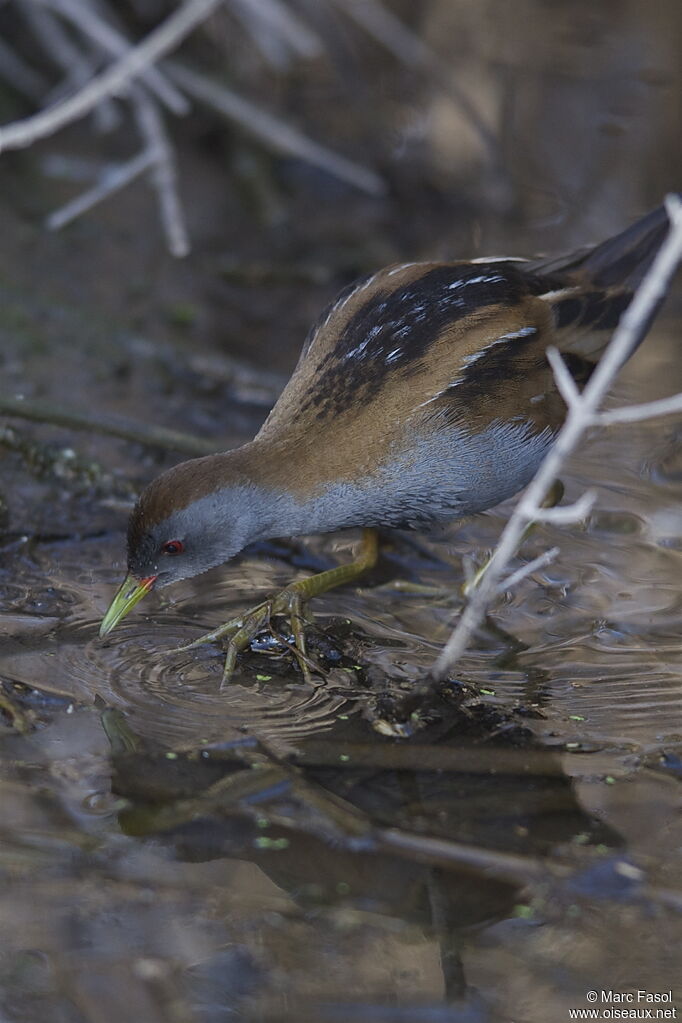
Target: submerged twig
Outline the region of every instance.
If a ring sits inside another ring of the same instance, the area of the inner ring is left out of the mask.
[[[517,886],[524,886],[530,883],[560,877],[569,877],[572,871],[567,865],[553,863],[550,870],[549,864],[539,858],[504,852],[467,844],[447,839],[414,833],[395,828],[377,829],[375,836],[377,850],[391,853],[414,862],[456,870]]]

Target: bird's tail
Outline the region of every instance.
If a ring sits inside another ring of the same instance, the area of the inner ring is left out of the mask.
[[[560,348],[592,361],[599,357],[624,312],[630,304],[635,290],[652,263],[669,229],[669,221],[665,207],[661,206],[643,217],[619,234],[598,245],[551,260],[538,260],[532,264],[534,271],[552,279],[553,290],[545,296],[552,306]],[[651,317],[659,310],[657,306]]]

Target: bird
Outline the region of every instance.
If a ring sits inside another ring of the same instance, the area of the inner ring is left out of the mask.
[[[142,492],[131,514],[127,535],[127,574],[102,621],[99,635],[104,638],[147,593],[225,563],[254,541],[362,527],[362,544],[354,561],[293,582],[279,593],[179,650],[227,639],[224,680],[231,676],[239,655],[275,615],[288,614],[293,635],[293,650],[306,680],[315,666],[307,655],[304,610],[307,600],[358,577],[377,562],[379,527],[419,529],[479,513],[515,495],[530,481],[561,427],[567,411],[546,356],[549,345],[557,348],[578,387],[585,384],[667,233],[668,216],[663,205],[605,242],[553,258],[499,257],[395,264],[363,277],[340,292],[309,331],[293,373],[255,439],[238,448],[182,462],[157,477]]]

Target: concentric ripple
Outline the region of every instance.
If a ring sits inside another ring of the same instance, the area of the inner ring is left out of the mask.
[[[294,740],[332,726],[345,698],[322,686],[309,686],[263,675],[246,684],[234,680],[221,689],[223,655],[215,646],[181,653],[164,653],[164,630],[143,621],[122,628],[114,640],[105,645],[97,638],[95,622],[64,631],[55,642],[34,649],[7,654],[2,660],[2,672],[16,681],[68,695],[79,701],[92,702],[98,695],[107,705],[121,708],[128,716],[131,729],[141,737],[176,749],[209,741],[226,741],[247,732],[271,741]],[[187,642],[197,636],[196,628],[173,621],[173,644]]]
[[[682,699],[682,520],[678,474],[680,437],[651,423],[630,429],[626,446],[615,432],[594,438],[567,477],[569,501],[588,486],[598,487],[598,504],[588,524],[538,528],[523,549],[524,559],[557,545],[560,557],[497,603],[492,616],[500,631],[477,639],[457,669],[460,676],[479,685],[485,699],[541,706],[548,715],[573,725],[587,740],[653,749],[679,736]],[[290,581],[293,568],[277,558],[249,557],[146,598],[103,644],[97,637],[98,624],[123,574],[120,539],[40,545],[29,551],[16,550],[0,568],[0,675],[88,703],[99,697],[129,714],[130,727],[142,737],[176,747],[232,738],[247,732],[286,743],[329,728],[348,707],[353,684],[306,686],[294,668],[281,678],[247,659],[233,681],[221,689],[222,653],[214,643],[182,654],[168,652],[255,604]],[[362,586],[334,591],[313,602],[316,614],[346,617],[367,637],[361,659],[406,687],[425,677],[456,618],[462,559],[476,557],[493,545],[507,518],[503,509],[464,524],[433,544],[434,560],[394,552],[395,575],[411,578],[438,589],[451,587],[454,600]],[[314,559],[348,559],[351,541],[326,537],[306,543]]]
[[[192,584],[178,588],[178,601],[159,611],[159,597],[148,598],[154,618],[136,612],[104,643],[97,636],[101,614],[113,590],[113,573],[107,565],[99,572],[83,568],[83,545],[59,546],[59,550],[45,551],[34,568],[35,584],[50,585],[54,593],[64,595],[60,609],[69,611],[59,620],[38,614],[8,621],[0,662],[3,677],[43,690],[56,692],[90,704],[97,698],[126,712],[131,730],[144,739],[179,748],[207,741],[226,741],[247,731],[271,742],[289,742],[331,727],[347,699],[331,686],[304,684],[294,669],[283,678],[250,670],[221,688],[224,655],[215,643],[182,654],[171,649],[196,639],[199,634],[254,602],[254,591],[241,599],[232,586],[227,600],[222,586],[208,586],[212,606],[203,609]]]

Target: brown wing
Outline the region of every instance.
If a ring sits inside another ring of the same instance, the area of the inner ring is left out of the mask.
[[[301,491],[321,480],[347,478],[386,462],[393,453],[408,446],[411,432],[453,424],[478,433],[494,422],[526,422],[534,432],[557,429],[565,412],[544,354],[549,343],[560,347],[577,381],[583,383],[632,296],[632,288],[650,262],[665,232],[665,214],[658,210],[621,235],[589,251],[550,262],[511,260],[404,264],[385,269],[346,290],[312,329],[296,370],[258,437],[275,455],[280,445],[288,454],[287,465],[269,469],[290,479],[296,473]]]
[[[453,381],[465,362],[499,337],[526,325],[526,300],[562,283],[550,278],[540,278],[519,269],[525,264],[505,261],[498,263],[418,263],[386,268],[358,285],[333,305],[309,337],[303,356],[261,433],[263,437],[285,428],[305,427],[313,421],[320,429],[328,420],[356,414],[380,397],[382,405],[394,405],[390,395],[403,391],[405,400],[425,401]],[[534,311],[548,325],[543,306]]]

